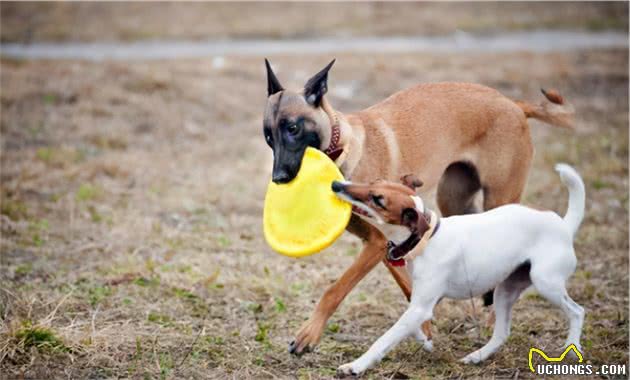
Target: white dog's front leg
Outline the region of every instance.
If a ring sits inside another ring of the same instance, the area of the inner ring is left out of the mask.
[[[337,371],[339,375],[359,375],[376,364],[392,349],[406,337],[415,333],[421,323],[431,318],[431,311],[429,308],[410,305],[410,306],[396,323],[382,336],[372,345],[368,351],[355,361],[340,366]]]

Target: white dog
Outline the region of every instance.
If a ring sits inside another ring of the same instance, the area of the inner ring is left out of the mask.
[[[496,319],[493,335],[487,345],[461,359],[466,363],[479,363],[494,353],[507,339],[510,329],[511,309],[521,292],[532,284],[542,296],[562,309],[569,319],[570,327],[566,345],[575,344],[578,349],[585,310],[569,297],[565,283],[576,267],[573,239],[583,218],[585,199],[584,183],[578,173],[567,164],[557,164],[556,169],[569,191],[569,207],[564,219],[551,211],[540,211],[515,204],[499,207],[483,213],[438,219],[433,212],[425,208],[421,199],[415,195],[415,188],[422,183],[411,176],[402,177],[404,185],[382,181],[366,185],[335,181],[332,187],[337,196],[353,204],[353,211],[381,229],[390,241],[388,259],[398,263],[407,262],[413,282],[412,297],[408,308],[398,321],[357,360],[339,367],[338,375],[358,375],[375,365],[402,340],[411,335],[424,343],[424,348],[431,351],[432,345],[418,326],[432,318],[433,307],[444,297],[464,299],[480,295],[494,288],[494,300]]]

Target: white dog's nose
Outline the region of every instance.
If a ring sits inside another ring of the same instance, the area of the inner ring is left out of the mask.
[[[343,191],[345,186],[344,183],[337,181],[333,181],[331,187],[332,191],[336,193]]]

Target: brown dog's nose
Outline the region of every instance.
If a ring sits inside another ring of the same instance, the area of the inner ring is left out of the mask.
[[[284,184],[290,182],[292,178],[290,176],[286,171],[277,171],[279,172],[274,172],[272,176],[272,181],[277,184]]]
[[[338,181],[333,181],[331,187],[332,191],[336,193],[343,191],[345,186],[344,184]]]

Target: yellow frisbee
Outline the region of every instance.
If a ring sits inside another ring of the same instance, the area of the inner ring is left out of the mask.
[[[351,205],[337,198],[331,189],[331,185],[334,180],[343,181],[343,176],[338,168],[328,156],[319,150],[310,147],[306,149],[300,169],[296,177],[290,183],[278,185],[272,182],[268,185],[264,207],[263,221],[265,238],[272,249],[284,255],[294,257],[301,257],[316,253],[331,245],[343,232],[349,222],[351,214]]]

